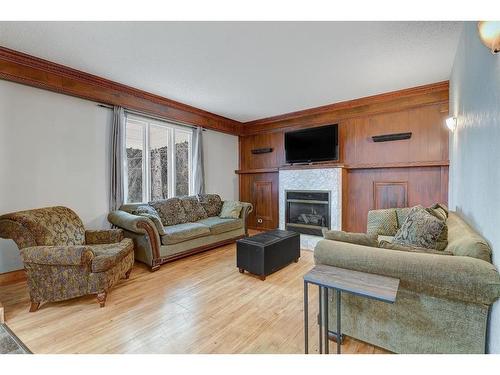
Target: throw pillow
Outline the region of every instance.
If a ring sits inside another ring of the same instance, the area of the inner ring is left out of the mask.
[[[371,235],[364,233],[354,233],[342,231],[334,230],[329,230],[323,229],[323,237],[328,240],[332,240],[360,245],[373,247],[377,247],[377,239],[376,235]]]
[[[446,206],[441,204],[436,204],[426,209],[428,212],[444,222],[444,227],[436,242],[436,250],[443,250],[447,247],[448,243],[448,227],[446,222],[448,215],[448,210]]]
[[[222,207],[221,211],[219,215],[220,218],[230,218],[235,219],[239,218],[241,210],[242,210],[242,206],[240,202],[232,201],[224,201]]]
[[[397,217],[395,209],[382,209],[378,210],[373,210],[368,212],[367,227],[367,233],[371,235],[375,235],[394,236],[398,229],[397,221]]]
[[[148,205],[141,205],[131,212],[134,215],[145,217],[149,218],[154,224],[156,227],[160,235],[164,235],[165,234],[161,219],[159,215],[156,210],[152,207]]]
[[[447,255],[453,255],[453,253],[449,251],[443,251],[430,249],[419,247],[413,246],[409,246],[397,244],[382,240],[382,241],[379,242],[379,248],[380,248],[403,251],[409,252],[424,253],[430,254]]]
[[[433,249],[435,249],[437,240],[441,233],[445,224],[444,222],[431,214],[421,206],[416,206],[412,208],[405,221],[394,237],[393,243],[403,245],[407,245]]]
[[[198,200],[197,196],[187,196],[181,198],[182,204],[188,220],[190,222],[195,222],[199,220],[207,218],[208,216],[205,210],[202,205]]]
[[[199,201],[203,207],[205,211],[209,217],[214,216],[219,216],[223,204],[221,199],[219,195],[215,194],[199,194],[198,197]]]
[[[170,198],[170,199],[154,201],[147,203],[151,206],[157,211],[159,215],[164,226],[169,226],[188,222],[187,216],[183,207],[181,200],[178,198]]]

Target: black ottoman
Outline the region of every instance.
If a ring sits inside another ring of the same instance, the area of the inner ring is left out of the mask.
[[[300,256],[300,235],[295,232],[280,230],[275,230],[258,234],[254,236],[241,239],[237,241],[237,266],[242,274],[245,270],[253,274],[260,276],[261,280],[265,280],[266,276],[276,271],[293,262],[297,262]]]

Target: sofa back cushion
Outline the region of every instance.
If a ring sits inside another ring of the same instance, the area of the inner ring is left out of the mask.
[[[85,244],[85,230],[82,222],[76,213],[67,207],[57,206],[16,212],[0,216],[0,221],[13,222],[18,223],[20,228],[24,228],[30,233],[30,237],[34,240],[36,246],[60,246],[81,245]],[[14,238],[16,234],[12,233],[8,238]],[[10,227],[15,228],[15,226]]]
[[[454,212],[449,212],[447,223],[448,225],[448,245],[446,250],[451,252],[456,256],[467,256],[491,262],[491,249],[486,240],[465,222],[459,215]]]
[[[199,201],[203,207],[205,211],[209,217],[214,216],[219,216],[220,213],[223,205],[222,200],[220,196],[216,194],[199,194],[198,197]]]
[[[181,198],[182,204],[188,220],[190,222],[195,222],[204,219],[208,217],[208,215],[200,201],[199,201],[197,196],[187,196]]]
[[[169,198],[171,199],[166,199],[149,202],[149,205],[153,207],[159,215],[164,226],[169,226],[188,222],[188,219],[182,203],[181,199],[177,198]]]

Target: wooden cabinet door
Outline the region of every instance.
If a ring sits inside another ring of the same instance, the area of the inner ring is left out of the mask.
[[[240,200],[252,203],[254,207],[253,211],[249,217],[249,227],[253,229],[260,229],[264,230],[277,228],[279,225],[278,194],[278,173],[258,173],[254,174],[244,174],[240,175]]]

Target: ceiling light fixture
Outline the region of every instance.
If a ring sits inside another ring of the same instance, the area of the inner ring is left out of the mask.
[[[456,127],[457,123],[457,119],[454,117],[449,117],[445,120],[446,124],[446,125],[450,131],[454,131]]]
[[[478,24],[478,30],[480,38],[483,44],[490,49],[493,54],[500,52],[500,21],[479,21]]]

